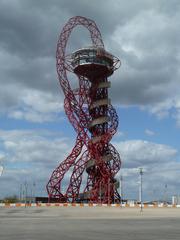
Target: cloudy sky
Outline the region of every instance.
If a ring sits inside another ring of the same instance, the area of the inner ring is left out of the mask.
[[[106,1],[102,0],[51,0],[0,0],[0,137],[0,165],[4,165],[4,170],[0,180],[0,198],[8,195],[19,194],[20,185],[27,182],[29,193],[33,185],[36,195],[42,196],[46,194],[45,186],[53,169],[67,156],[73,146],[76,135],[64,114],[63,105],[63,95],[58,83],[55,64],[55,55],[58,36],[62,28],[71,16],[81,15],[93,19],[97,24],[102,34],[106,49],[121,59],[122,66],[110,79],[112,86],[109,93],[118,113],[120,121],[118,132],[112,141],[117,148],[122,158],[122,168],[118,176],[123,175],[123,193],[126,198],[138,198],[138,168],[143,166],[144,172],[143,179],[144,199],[164,199],[169,198],[174,194],[180,194],[180,172],[180,92],[179,88],[180,78],[180,0],[137,0],[133,1],[117,0]],[[89,45],[88,33],[84,30],[77,28],[73,33],[69,42],[69,49],[81,48],[84,44]]]

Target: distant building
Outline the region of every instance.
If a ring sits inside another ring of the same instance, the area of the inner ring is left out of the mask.
[[[173,196],[172,197],[172,204],[175,205],[180,205],[180,196],[179,195],[175,195]]]
[[[129,199],[122,201],[125,202],[130,205],[136,204],[137,202],[137,200],[135,199]]]

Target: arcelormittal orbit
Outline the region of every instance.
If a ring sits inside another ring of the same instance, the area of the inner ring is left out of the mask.
[[[68,157],[63,161],[59,165],[53,172],[47,185],[47,190],[50,200],[53,199],[60,202],[64,202],[89,201],[97,203],[107,203],[118,202],[120,199],[117,189],[120,182],[114,177],[120,169],[121,163],[120,157],[114,146],[110,143],[112,136],[116,133],[118,125],[118,117],[116,112],[112,105],[108,95],[108,90],[111,85],[108,79],[120,65],[120,60],[105,50],[101,34],[94,21],[81,16],[77,16],[71,18],[63,28],[58,40],[56,58],[59,81],[65,95],[64,106],[67,117],[77,133],[76,143]],[[73,29],[79,25],[85,27],[89,31],[92,42],[91,46],[81,48],[74,52],[69,54],[66,53],[66,48],[69,37]],[[68,80],[68,72],[74,73],[74,77],[78,83],[78,89],[72,89],[70,80]],[[72,173],[66,189],[62,189],[62,181],[68,173]]]

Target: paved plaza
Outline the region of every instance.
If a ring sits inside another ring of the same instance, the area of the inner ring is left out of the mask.
[[[95,239],[110,240],[116,239],[120,240],[147,240],[145,239],[154,240],[169,240],[180,239],[180,208],[148,208],[140,212],[140,209],[136,208],[106,207],[32,207],[6,208],[0,207],[0,240],[53,240],[57,239],[62,240],[66,239],[85,240]]]

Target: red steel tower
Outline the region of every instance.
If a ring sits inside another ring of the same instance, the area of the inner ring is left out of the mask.
[[[108,95],[108,89],[111,85],[107,78],[120,66],[120,60],[105,50],[101,34],[94,21],[81,16],[77,16],[70,19],[64,27],[59,37],[56,56],[57,64],[57,71],[59,78],[60,84],[63,90],[65,96],[64,103],[65,112],[69,120],[77,133],[76,143],[70,154],[53,172],[47,185],[47,190],[50,200],[55,199],[60,202],[69,201],[69,202],[84,201],[107,203],[111,203],[115,201],[119,201],[120,197],[117,190],[119,183],[115,176],[120,169],[121,163],[120,157],[116,149],[110,142],[118,127],[118,117],[116,112],[112,105]],[[92,43],[91,47],[84,47],[70,54],[66,54],[66,47],[68,39],[73,29],[78,25],[82,25],[89,30]],[[73,72],[79,84],[77,89],[72,89],[71,84],[67,76],[67,72]],[[66,189],[62,191],[62,181],[67,173],[71,172],[70,180]]]

